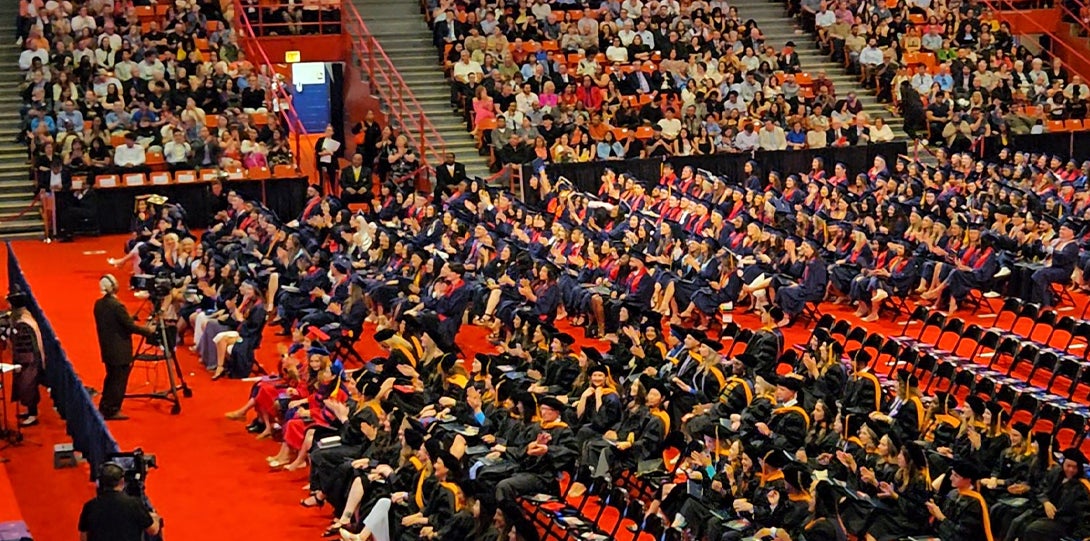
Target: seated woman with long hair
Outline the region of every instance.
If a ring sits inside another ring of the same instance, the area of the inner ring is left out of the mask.
[[[227,375],[237,378],[249,376],[255,361],[253,354],[260,340],[266,319],[263,297],[256,283],[247,279],[239,286],[239,300],[231,299],[225,301],[226,315],[221,321],[226,326],[225,330],[214,334],[207,332],[207,327],[197,347],[205,366],[216,369],[211,379],[215,380]]]
[[[257,413],[257,418],[250,426],[254,429],[259,429],[258,440],[273,436],[274,429],[283,419],[283,413],[289,400],[302,398],[307,391],[305,380],[300,377],[300,364],[309,344],[295,343],[290,346],[280,345],[281,360],[278,373],[273,376],[266,376],[252,386],[248,401],[241,408],[224,414],[230,420],[245,421],[248,412],[252,409]]]
[[[306,466],[308,454],[314,440],[316,427],[329,428],[334,417],[326,405],[327,400],[342,401],[348,396],[341,386],[343,369],[339,362],[333,363],[326,348],[313,346],[307,350],[308,360],[306,375],[306,383],[307,395],[289,403],[285,414],[284,437],[280,450],[276,456],[266,458],[272,469],[284,468],[290,472]],[[294,450],[297,454],[293,460],[291,454]]]

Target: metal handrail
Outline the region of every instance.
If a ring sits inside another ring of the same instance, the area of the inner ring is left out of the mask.
[[[438,164],[443,162],[446,146],[446,142],[427,116],[413,93],[383,49],[378,41],[369,30],[352,3],[344,2],[342,9],[342,28],[349,34],[354,52],[359,56],[361,66],[366,72],[374,90],[385,103],[401,128],[408,136],[415,135],[422,162]]]
[[[296,150],[294,159],[297,170],[304,171],[300,164],[316,162],[314,149],[308,144],[303,144],[301,139],[307,132],[294,108],[290,93],[285,85],[277,80],[274,66],[261,46],[259,40],[248,18],[240,0],[234,0],[234,8],[237,14],[234,29],[239,45],[246,50],[247,57],[253,59],[255,64],[265,66],[271,81],[270,90],[272,94],[271,103],[277,104],[276,111],[270,110],[270,114],[277,114],[283,118],[285,124],[294,138]],[[304,155],[309,160],[304,162]]]
[[[1090,51],[1080,51],[1068,44],[1055,33],[1044,25],[1034,17],[1026,17],[1041,33],[1049,36],[1053,47],[1058,46],[1069,52],[1075,57],[1090,65],[1090,59],[1085,53],[1090,54]],[[1027,10],[1016,7],[1013,0],[983,0],[984,5],[988,7],[988,9],[997,14],[1015,12],[1021,12]],[[1042,52],[1051,58],[1055,58],[1056,54],[1052,51],[1047,49],[1042,49]],[[1081,76],[1084,81],[1088,80],[1085,74],[1081,73],[1075,73]],[[1072,71],[1076,71],[1069,61],[1068,64],[1068,69]],[[1000,7],[1004,7],[1007,9],[997,9],[997,3]]]
[[[1063,1],[1055,3],[1055,6],[1061,10],[1063,14],[1070,16],[1074,23],[1079,26],[1089,34],[1090,34],[1090,25],[1079,16],[1079,14],[1071,10]],[[1070,24],[1071,22],[1061,17],[1061,23],[1065,23]]]

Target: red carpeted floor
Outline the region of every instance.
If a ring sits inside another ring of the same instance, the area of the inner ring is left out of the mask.
[[[327,511],[300,508],[307,473],[270,472],[263,457],[276,453],[278,443],[254,440],[241,423],[225,420],[223,413],[244,403],[250,383],[226,380],[213,382],[187,348],[180,348],[180,361],[195,396],[184,400],[180,416],[169,415],[169,402],[127,399],[124,410],[132,419],[108,424],[124,451],[139,446],[158,456],[160,468],[148,477],[149,496],[166,520],[166,537],[173,540],[280,539],[316,538],[329,520]],[[56,330],[73,364],[86,384],[99,389],[103,375],[91,315],[92,305],[99,295],[97,280],[104,272],[114,272],[122,282],[128,282],[126,273],[108,268],[106,257],[120,255],[124,238],[114,236],[50,245],[29,241],[12,244],[38,300]],[[28,438],[44,445],[26,445],[0,453],[12,461],[6,466],[23,513],[36,539],[47,540],[73,538],[81,503],[94,494],[85,469],[52,470],[52,445],[67,440],[61,420],[51,411],[44,413],[42,424],[28,431]],[[130,381],[130,393],[166,387],[166,372],[135,368]],[[456,339],[468,358],[478,351],[492,351],[481,329],[466,326]],[[258,356],[268,367],[274,364],[276,338],[269,330]],[[900,334],[902,326],[887,319],[868,325],[868,329],[890,335]],[[810,330],[798,325],[785,331],[789,345],[806,339]],[[376,347],[367,330],[360,350],[366,358],[372,355]],[[830,305],[822,308],[835,316],[851,318],[850,308]],[[739,315],[734,319],[744,327],[758,325],[755,316]],[[139,302],[125,294],[134,311]],[[1087,298],[1077,295],[1080,311]]]

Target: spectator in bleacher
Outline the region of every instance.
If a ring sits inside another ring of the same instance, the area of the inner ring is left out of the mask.
[[[178,129],[174,129],[172,135],[172,139],[163,145],[163,155],[168,167],[171,171],[175,171],[192,167],[191,165],[194,155],[191,145],[186,140],[184,130]]]
[[[123,142],[114,149],[113,162],[115,168],[121,174],[133,172],[147,172],[145,151],[144,147],[137,143],[135,134],[131,132],[126,132],[123,137]]]

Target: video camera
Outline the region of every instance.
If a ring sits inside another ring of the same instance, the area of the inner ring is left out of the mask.
[[[151,454],[145,454],[141,448],[137,448],[131,452],[123,453],[116,453],[109,455],[108,460],[117,465],[124,471],[125,487],[125,492],[133,497],[138,498],[147,503],[147,499],[145,491],[146,479],[150,469],[158,469],[156,456]]]
[[[130,279],[130,286],[132,290],[139,292],[145,292],[154,300],[161,300],[169,296],[174,289],[180,287],[184,284],[184,280],[174,277],[168,270],[155,275],[149,275],[145,274],[133,275]]]

